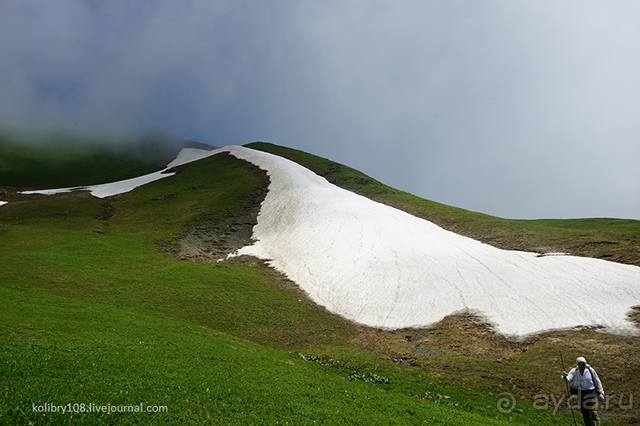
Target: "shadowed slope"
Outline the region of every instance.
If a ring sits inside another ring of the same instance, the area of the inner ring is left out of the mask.
[[[87,185],[115,181],[142,175],[161,169],[177,155],[183,141],[159,136],[152,136],[133,138],[122,140],[65,134],[39,134],[14,136],[0,132],[0,186],[36,189]]]

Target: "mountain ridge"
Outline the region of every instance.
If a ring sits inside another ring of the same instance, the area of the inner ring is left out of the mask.
[[[352,168],[318,156],[294,149],[264,142],[252,142],[244,146],[280,155],[308,168],[332,183],[343,188],[435,223],[446,229],[504,249],[530,251],[539,253],[564,252],[580,256],[591,257],[640,266],[640,220],[600,218],[558,219],[505,219],[428,200],[388,186]]]
[[[551,331],[513,343],[494,333],[480,322],[454,315],[427,329],[387,331],[361,327],[329,313],[309,301],[302,292],[251,261],[198,264],[163,254],[163,242],[180,238],[192,223],[206,226],[202,219],[219,222],[242,213],[236,211],[261,183],[249,174],[228,156],[214,156],[178,167],[177,174],[114,197],[99,199],[82,192],[50,196],[22,196],[0,210],[0,252],[5,270],[0,291],[12,308],[0,313],[2,347],[0,369],[8,381],[7,407],[16,407],[41,395],[42,389],[59,389],[61,380],[51,376],[46,366],[52,362],[63,376],[64,398],[79,398],[82,387],[99,402],[121,388],[132,398],[168,402],[176,408],[170,419],[224,419],[226,414],[239,421],[257,421],[264,412],[251,404],[271,407],[273,421],[315,419],[352,421],[356,418],[388,422],[383,412],[390,403],[396,420],[411,423],[417,418],[434,422],[470,424],[507,421],[536,424],[571,422],[566,413],[532,409],[530,398],[543,388],[560,394],[563,390],[551,365],[557,364],[558,338],[564,350],[583,353],[603,371],[611,394],[632,390],[638,339],[586,330]],[[290,352],[285,357],[231,341],[229,351],[205,335],[224,333]],[[520,411],[497,412],[495,406],[500,389],[512,389]],[[177,349],[165,330],[186,322],[190,328],[179,332],[199,343]],[[227,378],[225,371],[239,371],[256,393],[249,395]],[[318,370],[291,370],[292,381],[277,379],[283,372],[280,366],[308,362]],[[81,331],[96,328],[91,312],[104,312],[99,320],[102,344]],[[233,350],[254,352],[260,356],[240,365],[233,361]],[[142,333],[138,324],[158,322],[163,317],[162,326]],[[92,374],[92,387],[73,374],[76,370]],[[315,391],[308,387],[307,374],[316,375]],[[614,411],[622,420],[636,412]],[[12,420],[18,411],[11,408],[3,414]],[[158,367],[165,362],[174,369],[165,373]],[[339,379],[356,387],[338,387]],[[220,368],[200,368],[214,361]],[[344,401],[345,390],[354,396]],[[274,386],[259,387],[261,380]],[[332,405],[337,411],[322,411]],[[139,359],[134,366],[127,359]],[[34,377],[27,383],[20,377]],[[215,400],[204,388],[211,388]],[[322,395],[320,405],[314,395]],[[338,382],[323,375],[334,375]]]

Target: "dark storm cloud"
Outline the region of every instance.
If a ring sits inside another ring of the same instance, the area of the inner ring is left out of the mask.
[[[275,1],[31,2],[17,1],[0,2],[0,126],[56,126],[133,131],[162,131],[219,145],[260,139],[301,148],[350,164],[385,182],[435,200],[509,217],[594,216],[640,217],[640,104],[640,31],[636,18],[640,10],[636,2],[400,1]]]

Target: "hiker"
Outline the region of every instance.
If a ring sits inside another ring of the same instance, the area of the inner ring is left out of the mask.
[[[585,358],[581,356],[576,359],[577,366],[572,369],[568,374],[563,371],[562,378],[571,386],[571,394],[577,394],[583,419],[585,426],[596,426],[600,424],[599,418],[596,410],[597,406],[597,399],[604,400],[604,391],[600,380],[596,372],[587,362]]]

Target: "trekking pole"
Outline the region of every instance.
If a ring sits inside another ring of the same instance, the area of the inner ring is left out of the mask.
[[[568,398],[567,400],[567,404],[570,408],[573,420],[574,426],[577,426],[577,424],[574,411],[570,401],[571,395],[569,388],[569,387],[567,380],[563,376],[563,380],[565,384]],[[563,356],[561,350],[560,353],[560,357],[562,368],[563,374],[565,370],[565,366]]]

